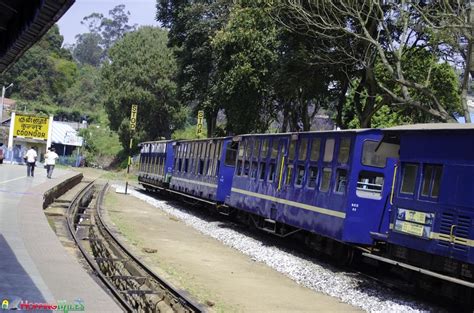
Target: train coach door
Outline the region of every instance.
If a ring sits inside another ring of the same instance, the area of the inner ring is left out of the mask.
[[[222,149],[223,150],[220,154],[220,158],[221,160],[219,168],[218,181],[217,187],[216,198],[217,202],[223,203],[225,201],[226,197],[230,195],[235,168],[237,156],[238,142],[235,142],[230,139],[223,140]]]

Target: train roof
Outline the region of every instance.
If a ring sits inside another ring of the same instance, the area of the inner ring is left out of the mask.
[[[410,133],[418,133],[425,132],[438,133],[443,132],[470,131],[474,130],[474,124],[448,123],[427,123],[423,124],[404,125],[398,126],[382,129],[384,135],[381,142],[397,144],[401,143],[400,142],[400,138],[403,134]]]
[[[362,128],[364,129],[355,129],[333,130],[310,131],[304,132],[297,132],[275,133],[270,133],[248,134],[243,134],[231,136],[219,137],[204,138],[198,139],[184,139],[168,140],[164,140],[148,141],[139,143],[139,146],[146,144],[158,143],[179,142],[195,142],[215,140],[222,140],[232,138],[234,142],[239,140],[243,137],[258,136],[258,137],[262,136],[290,136],[302,134],[314,134],[337,133],[360,133],[370,131],[381,131],[378,129]]]
[[[137,145],[140,146],[146,144],[161,143],[166,143],[174,141],[175,140],[154,140],[156,141],[151,141],[141,142]]]
[[[474,130],[474,124],[449,123],[425,123],[427,124],[422,124],[404,125],[387,128],[381,130],[384,132],[392,132],[425,131],[445,131],[468,130]]]
[[[370,131],[376,131],[380,129],[370,128],[362,128],[360,129],[355,129],[333,130],[327,130],[313,131],[297,132],[275,133],[269,133],[251,134],[247,134],[235,135],[234,138],[253,136],[290,136],[304,134],[316,134],[337,133],[360,133]]]

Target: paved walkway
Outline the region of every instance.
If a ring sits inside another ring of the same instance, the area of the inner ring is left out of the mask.
[[[7,298],[10,302],[27,301],[31,303],[43,303],[56,304],[60,299],[72,304],[76,299],[81,299],[87,312],[122,312],[119,308],[103,289],[86,273],[78,262],[67,253],[50,227],[42,209],[43,195],[46,191],[63,181],[77,174],[69,171],[55,169],[52,179],[47,179],[44,168],[36,168],[35,177],[26,177],[26,166],[2,164],[0,168],[0,308],[3,300]]]

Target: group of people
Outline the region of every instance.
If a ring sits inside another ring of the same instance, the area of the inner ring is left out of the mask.
[[[24,156],[24,159],[27,165],[27,177],[34,177],[34,171],[38,155],[37,156],[36,147],[31,147]],[[55,166],[56,160],[60,157],[56,153],[54,148],[49,148],[45,155],[45,165],[47,172],[47,176],[50,180]]]

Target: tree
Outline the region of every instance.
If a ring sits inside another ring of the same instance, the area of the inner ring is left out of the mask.
[[[116,41],[122,38],[127,33],[136,29],[136,25],[130,25],[128,24],[130,12],[125,10],[125,5],[121,4],[114,7],[113,9],[109,10],[109,17],[105,17],[103,14],[97,13],[93,13],[83,18],[81,24],[87,24],[90,32],[76,36],[77,42],[74,48],[74,54],[78,61],[84,64],[90,64],[95,66],[104,60],[107,59],[108,51]]]
[[[170,138],[172,132],[183,124],[185,119],[182,113],[181,106],[176,97],[176,85],[174,81],[176,70],[176,64],[172,50],[167,47],[167,32],[161,29],[152,27],[142,27],[136,31],[127,34],[112,47],[109,52],[110,63],[104,65],[101,72],[102,82],[102,89],[105,98],[104,103],[113,130],[118,130],[122,144],[127,151],[130,134],[128,119],[130,113],[131,105],[136,103],[139,107],[138,118],[138,132],[137,136],[139,140],[156,140],[161,137]]]
[[[93,111],[97,112],[103,110],[101,105],[103,101],[103,95],[100,90],[100,70],[97,68],[90,65],[81,65],[78,70],[78,74],[73,84],[62,95],[60,104],[66,107],[73,108],[84,111]]]
[[[215,133],[218,113],[223,104],[216,98],[216,76],[217,65],[212,42],[217,31],[225,24],[231,4],[228,0],[215,0],[211,1],[205,0],[188,1],[178,0],[156,0],[157,13],[156,18],[165,27],[169,29],[169,46],[174,48],[178,69],[176,80],[178,89],[178,97],[181,102],[192,109],[191,111],[194,115],[200,109],[204,110],[207,123],[207,134],[212,137]]]
[[[467,124],[471,122],[470,114],[467,103],[467,95],[469,91],[469,77],[474,78],[474,51],[473,47],[474,43],[474,4],[470,1],[443,1],[429,2],[427,1],[423,3],[412,3],[414,9],[419,16],[421,21],[420,25],[421,31],[428,32],[431,36],[431,42],[438,45],[440,56],[451,63],[462,69],[462,80],[459,88],[461,93],[463,112]]]
[[[227,119],[227,130],[231,133],[263,132],[267,130],[275,113],[271,83],[272,73],[276,66],[277,56],[276,50],[278,46],[277,31],[274,21],[263,6],[250,2],[243,1],[233,7],[228,21],[222,30],[218,31],[212,43],[217,59],[217,81],[216,85],[218,97],[224,105]]]
[[[12,96],[27,100],[41,101],[47,104],[52,104],[58,101],[63,93],[72,85],[75,80],[77,73],[77,67],[72,58],[68,50],[62,48],[63,36],[60,35],[58,26],[54,25],[45,36],[24,54],[3,76],[5,82],[13,82],[15,86]]]
[[[84,33],[76,36],[76,43],[73,49],[73,56],[80,64],[85,65],[90,65],[95,67],[99,67],[101,63],[104,51],[100,45],[102,38],[99,34],[95,33]]]
[[[413,50],[424,49],[436,56],[437,46],[430,42],[428,34],[418,30],[421,19],[410,1],[403,5],[388,1],[381,2],[377,1],[363,2],[345,1],[333,2],[329,1],[289,0],[277,1],[279,11],[291,16],[290,22],[283,24],[290,29],[295,29],[300,32],[304,28],[304,34],[311,37],[330,39],[333,44],[332,50],[344,55],[343,59],[356,64],[359,68],[359,82],[354,99],[354,105],[360,120],[362,128],[370,126],[372,116],[381,108],[380,104],[375,103],[376,95],[383,95],[384,103],[401,106],[409,105],[441,121],[454,121],[453,117],[446,109],[436,96],[434,90],[430,88],[432,75],[428,75],[420,82],[409,78],[406,71],[407,67],[403,66],[404,55]],[[387,74],[388,81],[380,81],[376,75],[375,65],[381,66]],[[364,91],[369,95],[362,107],[359,95]],[[396,93],[388,86],[387,82],[398,87]],[[424,94],[423,103],[414,94]],[[346,41],[352,41],[352,48],[348,48]],[[433,68],[428,68],[430,74]]]

